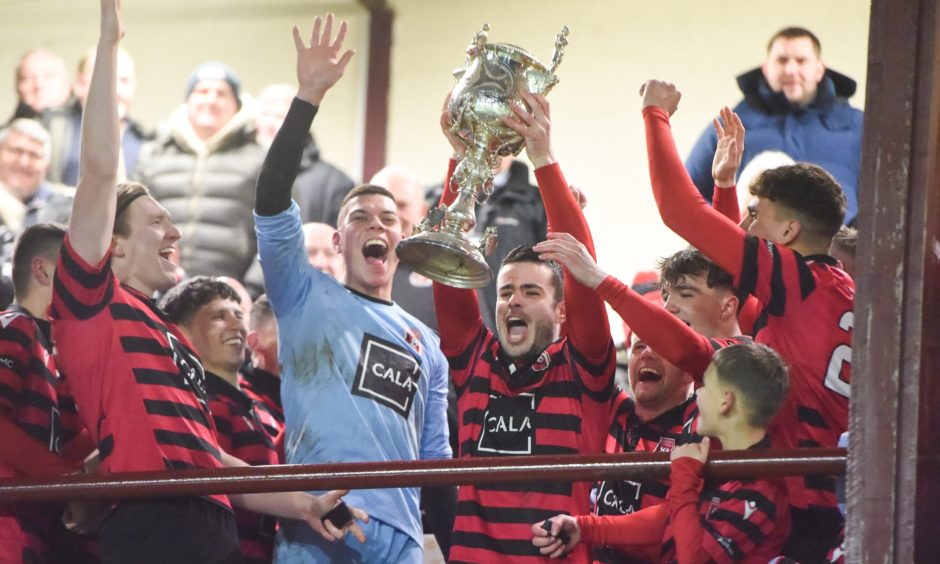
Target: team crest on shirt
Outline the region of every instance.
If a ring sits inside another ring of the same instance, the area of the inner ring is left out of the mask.
[[[406,419],[410,413],[421,373],[419,363],[409,351],[395,344],[366,333],[363,337],[357,371],[352,387],[351,393],[374,401],[391,409]]]
[[[712,498],[710,501],[709,507],[706,513],[706,519],[710,519],[714,511],[719,507],[721,500],[718,496]]]
[[[522,394],[510,397],[495,394],[491,394],[483,419],[482,429],[477,445],[477,451],[484,454],[513,455],[528,455],[533,453],[534,439],[535,434],[533,424],[537,398],[532,394]]]
[[[669,437],[660,437],[660,438],[653,452],[659,453],[664,452],[671,452],[676,445],[676,439]]]
[[[758,506],[756,501],[748,500],[744,500],[744,507],[743,516],[744,520],[748,520],[749,517],[757,510]]]
[[[422,346],[420,338],[421,335],[418,329],[412,329],[414,328],[405,330],[404,337],[407,343],[420,355],[422,351]]]
[[[547,350],[541,353],[531,366],[531,369],[536,372],[540,372],[544,371],[550,367],[551,363],[551,356]]]

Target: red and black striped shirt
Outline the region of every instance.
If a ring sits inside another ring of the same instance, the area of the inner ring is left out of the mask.
[[[640,561],[712,563],[722,564],[739,562],[764,564],[778,555],[789,533],[790,517],[784,482],[779,479],[733,480],[704,485],[701,475],[704,464],[690,457],[682,457],[671,461],[670,488],[665,502],[628,515],[612,516],[583,515],[577,517],[582,542],[623,547],[632,559]],[[767,448],[771,443],[766,437],[750,448]]]
[[[854,321],[853,304],[855,291],[852,279],[828,256],[804,257],[792,249],[750,236],[727,218],[709,207],[691,181],[677,152],[666,113],[653,106],[643,110],[646,127],[651,184],[663,221],[674,231],[734,277],[735,286],[754,295],[763,311],[755,324],[754,340],[775,349],[790,366],[790,390],[787,400],[770,429],[771,436],[784,447],[836,447],[840,433],[846,431],[851,373],[851,343]],[[787,479],[791,505],[800,508],[836,508],[835,478],[820,476]]]
[[[267,429],[276,427],[277,423],[266,409],[242,391],[215,374],[206,372],[206,382],[210,410],[218,432],[219,445],[225,451],[251,465],[275,465],[281,462],[274,444],[275,435],[270,435]],[[252,561],[271,561],[273,554],[273,545],[276,519],[239,508],[234,508],[235,516],[243,557]]]
[[[30,475],[65,474],[78,469],[81,458],[87,452],[75,453],[78,460],[68,460],[64,455],[64,445],[78,436],[82,430],[74,401],[56,366],[47,321],[34,318],[23,308],[15,305],[0,314],[0,417],[17,429],[18,437],[4,436],[0,448],[4,451],[0,457],[0,478]],[[27,553],[40,560],[46,552],[47,538],[63,509],[62,504],[29,504],[0,507],[0,535],[5,546],[0,549],[0,561],[16,552],[15,561]]]
[[[101,458],[101,471],[106,473],[170,469],[217,468],[222,466],[217,436],[207,403],[204,370],[191,345],[175,324],[169,321],[147,296],[118,282],[111,269],[110,251],[97,265],[88,265],[74,250],[66,236],[55,273],[51,312],[52,328],[59,366],[67,376],[83,421],[98,446]],[[229,503],[225,494],[208,496],[228,508]]]
[[[266,371],[251,367],[239,374],[239,388],[254,401],[259,403],[278,423],[272,436],[277,436],[283,431],[284,421],[284,415],[281,401],[280,386],[281,381],[279,377]],[[269,433],[273,430],[269,428]]]
[[[448,358],[458,398],[460,457],[601,453],[609,419],[608,406],[612,392],[612,356],[597,364],[588,362],[564,339],[551,344],[534,363],[510,373],[507,363],[499,361],[499,341],[482,326],[478,336],[461,355]],[[577,514],[590,511],[590,483],[573,483],[501,484],[460,487],[450,556],[452,561],[521,562],[539,558],[538,550],[531,544],[531,524],[561,513]]]
[[[497,338],[482,324],[475,292],[433,284],[443,352],[450,363],[452,381],[458,394],[459,453],[460,457],[541,454],[602,453],[609,423],[609,403],[612,396],[615,358],[605,307],[593,291],[566,275],[564,296],[568,315],[562,332],[567,336],[551,344],[533,362],[521,367],[499,358],[500,348]],[[450,555],[450,562],[526,563],[547,561],[531,543],[531,524],[561,513],[576,514],[590,511],[590,484],[581,482],[573,484],[497,484],[460,487]],[[535,174],[552,230],[570,233],[593,253],[593,243],[587,224],[557,164],[537,168]],[[588,557],[587,546],[579,546],[567,561],[585,561]],[[444,190],[445,198],[454,194]]]

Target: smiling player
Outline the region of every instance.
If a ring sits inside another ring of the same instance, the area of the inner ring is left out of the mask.
[[[311,123],[325,94],[340,78],[353,53],[341,51],[347,23],[342,23],[334,40],[332,15],[315,21],[311,45],[307,48],[295,27],[299,90],[272,144],[259,177],[255,215],[259,248],[266,289],[279,329],[283,408],[286,420],[286,458],[290,464],[451,458],[446,421],[447,367],[435,333],[391,301],[392,278],[399,263],[393,250],[402,237],[396,202],[387,190],[369,184],[352,189],[342,203],[332,243],[345,259],[346,273],[341,283],[308,263],[299,208],[290,195]],[[276,560],[288,562],[356,561],[421,563],[424,557],[418,488],[363,490],[355,493],[355,505],[368,508],[367,543],[330,544],[289,523],[280,529]]]

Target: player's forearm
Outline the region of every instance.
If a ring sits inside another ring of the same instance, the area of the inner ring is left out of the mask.
[[[666,360],[700,380],[711,359],[712,349],[708,339],[697,333],[677,317],[657,303],[645,299],[613,276],[608,276],[596,289],[597,295],[606,301],[640,338]]]
[[[702,486],[701,470],[704,464],[687,456],[671,461],[670,487],[667,497],[670,524],[675,542],[677,560],[682,564],[703,564],[709,561],[709,557],[703,546],[704,533],[698,508],[699,496]]]
[[[106,253],[111,241],[116,205],[116,186],[118,175],[120,149],[120,132],[116,94],[116,62],[119,39],[103,33],[98,43],[92,76],[83,112],[80,136],[79,180],[74,200],[69,227],[70,239],[75,250],[87,263],[96,264]]]
[[[565,232],[570,234],[583,244],[588,250],[591,256],[596,260],[595,246],[589,227],[581,209],[573,194],[557,162],[538,168],[534,171],[538,186],[542,197],[550,232]]]
[[[49,450],[48,446],[32,437],[7,417],[0,415],[0,462],[7,464],[26,476],[51,476],[68,474],[78,470],[79,465],[57,455]]]
[[[668,116],[661,109],[651,106],[644,109],[643,114],[645,121],[650,178],[655,200],[664,223],[674,232],[698,249],[719,266],[736,278],[741,271],[743,242],[745,234],[735,223],[710,207],[701,196],[682,165],[673,139]]]
[[[278,131],[266,156],[260,172],[257,184],[255,212],[262,216],[272,216],[284,211],[290,207],[292,187],[298,173],[305,145],[312,122],[318,111],[318,107],[295,97],[281,127]]]
[[[737,195],[737,187],[733,185],[729,187],[719,187],[715,185],[712,204],[714,209],[736,224],[740,224],[741,220],[740,206]]]
[[[576,517],[580,529],[582,542],[586,542],[597,545],[633,545],[638,546],[657,545],[662,542],[664,529],[668,512],[664,504],[660,504],[629,515],[606,516],[590,515],[580,515]]]
[[[440,335],[441,349],[445,354],[455,354],[462,350],[477,334],[483,323],[479,308],[476,292],[472,290],[454,288],[434,281],[433,286],[434,301]]]

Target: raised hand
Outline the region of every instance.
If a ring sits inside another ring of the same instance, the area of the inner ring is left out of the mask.
[[[534,167],[538,168],[555,162],[551,147],[550,131],[551,127],[549,102],[542,95],[530,93],[524,90],[520,90],[519,95],[532,110],[529,110],[515,103],[509,103],[515,115],[504,118],[504,123],[522,136],[525,140],[527,154]]]
[[[675,447],[671,452],[670,456],[670,460],[675,460],[684,457],[690,457],[703,463],[707,462],[710,445],[710,441],[709,437],[704,437],[701,443],[689,443]]]
[[[347,50],[340,55],[348,28],[346,20],[341,22],[335,40],[332,36],[335,17],[330,12],[325,20],[319,16],[315,18],[310,38],[310,47],[305,46],[298,27],[293,27],[293,36],[297,53],[297,75],[299,84],[298,97],[314,105],[319,105],[324,95],[342,76],[355,51]]]
[[[312,496],[313,500],[305,519],[308,524],[319,534],[329,541],[340,540],[350,531],[360,543],[365,542],[366,538],[362,530],[355,521],[361,521],[365,523],[369,521],[368,515],[360,509],[352,507],[348,507],[355,520],[342,528],[338,528],[329,521],[321,519],[330,509],[339,504],[342,496],[346,494],[349,490],[333,490],[319,496]]]
[[[585,246],[568,233],[549,233],[547,240],[536,244],[533,248],[542,260],[554,260],[560,264],[581,284],[592,289],[600,285],[608,275],[600,269],[589,253]]]
[[[649,80],[640,87],[640,94],[642,98],[642,107],[645,108],[651,106],[659,107],[671,117],[677,109],[682,95],[672,83],[656,80]]]
[[[121,4],[121,0],[101,0],[100,5],[101,16],[100,21],[100,34],[102,39],[111,42],[118,42],[124,35],[124,30],[120,18]]]
[[[545,522],[539,522],[532,525],[531,530],[533,537],[532,541],[533,545],[539,548],[541,554],[550,558],[559,558],[574,548],[580,541],[580,530],[576,518],[562,514],[547,520],[551,525],[551,531],[547,531],[544,526]],[[566,533],[569,538],[567,544],[561,541],[562,532]]]
[[[745,129],[738,115],[727,107],[720,109],[720,119],[714,119],[713,123],[717,136],[717,145],[712,166],[712,175],[716,185],[720,187],[727,188],[734,186],[737,171],[741,164],[744,148]]]
[[[440,125],[443,133],[448,140],[454,152],[453,156],[455,160],[460,160],[466,152],[466,144],[458,135],[451,130],[451,118],[449,108],[452,93],[448,93],[443,104],[440,116]]]

